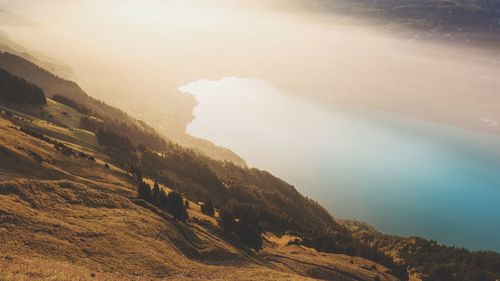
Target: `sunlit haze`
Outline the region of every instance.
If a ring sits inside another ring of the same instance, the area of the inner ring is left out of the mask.
[[[74,69],[75,77],[87,90],[102,98],[140,114],[139,106],[152,107],[143,97],[168,99],[175,95],[179,86],[201,78],[219,79],[226,76],[257,77],[269,81],[293,94],[308,98],[394,110],[419,117],[485,131],[499,131],[484,123],[481,118],[495,119],[499,111],[483,103],[495,95],[499,83],[499,71],[498,58],[494,56],[486,58],[477,50],[438,42],[428,42],[399,34],[390,34],[391,26],[370,26],[361,20],[338,19],[334,16],[316,15],[309,12],[293,13],[268,8],[253,1],[222,1],[212,4],[202,1],[151,1],[61,1],[61,5],[51,5],[41,1],[8,1],[2,4],[18,14],[39,23],[37,27],[11,26],[5,28],[9,36],[33,50],[66,63]],[[471,99],[470,91],[480,91]],[[451,105],[448,101],[451,97],[455,100]]]

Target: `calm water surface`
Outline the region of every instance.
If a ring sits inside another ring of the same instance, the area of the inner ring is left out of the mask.
[[[319,104],[286,95],[265,81],[253,78],[245,79],[229,77],[218,81],[200,80],[180,88],[185,92],[194,95],[199,104],[194,111],[195,119],[187,128],[188,133],[211,141],[234,151],[245,159],[249,165],[268,170],[276,175],[293,184],[304,194],[318,201],[337,217],[366,221],[385,233],[409,236],[417,235],[451,245],[500,251],[500,138],[396,115],[366,110],[358,110]]]

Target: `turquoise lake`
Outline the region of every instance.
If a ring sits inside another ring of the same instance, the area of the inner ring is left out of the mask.
[[[444,125],[377,111],[339,107],[332,104],[320,104],[287,95],[265,81],[253,78],[244,79],[229,77],[218,81],[200,80],[179,88],[183,91],[194,96],[198,103],[193,113],[196,119],[188,126],[187,132],[233,150],[247,161],[249,166],[267,170],[294,185],[303,194],[319,202],[336,217],[365,221],[384,233],[408,236],[419,236],[457,247],[500,251],[500,138]]]

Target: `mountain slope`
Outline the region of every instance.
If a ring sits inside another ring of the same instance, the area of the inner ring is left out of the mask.
[[[329,280],[394,280],[385,267],[360,258],[350,258],[340,255],[320,254],[313,250],[295,246],[278,245],[268,242],[262,252],[258,254],[222,235],[217,225],[210,221],[214,219],[200,213],[198,204],[192,201],[189,211],[191,219],[184,223],[174,219],[171,215],[136,197],[135,180],[126,172],[112,165],[108,168],[103,164],[107,157],[95,151],[86,151],[95,156],[94,160],[66,154],[45,141],[19,130],[18,125],[31,122],[22,118],[27,117],[8,112],[4,109],[0,119],[0,266],[0,280],[66,280],[70,279],[91,280],[146,280],[166,278],[177,280],[201,279],[206,280],[307,280],[314,278]],[[84,150],[81,146],[73,145],[73,149]],[[307,255],[307,262],[302,260],[301,255]],[[33,122],[42,127],[45,122]]]
[[[407,266],[426,280],[494,280],[499,278],[497,267],[500,257],[494,253],[485,255],[439,247],[446,255],[434,251],[433,242],[418,238],[417,247],[392,247],[392,238],[381,234],[364,236],[349,223],[339,223],[320,205],[298,193],[294,187],[266,172],[212,159],[166,140],[145,124],[81,93],[70,97],[64,89],[57,93],[65,96],[61,98],[49,93],[45,104],[31,105],[21,100],[14,102],[0,99],[0,274],[0,280],[39,279],[43,280],[90,279],[157,279],[261,280],[270,279],[299,280],[311,278],[328,280],[407,280]],[[190,218],[184,221],[173,212],[167,195],[175,194]],[[267,237],[260,252],[243,238],[250,230],[261,238],[261,232]],[[208,216],[201,212],[201,206],[209,202],[216,206],[215,215]],[[432,260],[440,257],[438,269],[429,269],[427,259]],[[451,264],[450,252],[467,261]],[[480,273],[471,277],[459,267],[460,263],[467,265],[467,271]],[[113,117],[114,113],[125,117],[122,123]],[[448,278],[435,278],[444,271]],[[146,185],[148,194],[140,193]],[[396,236],[397,241],[407,241]]]
[[[39,138],[39,142],[47,146],[53,146],[60,141],[72,149],[93,156],[99,155],[105,161],[130,172],[131,166],[140,167],[144,176],[157,179],[161,183],[167,184],[180,192],[188,194],[195,200],[202,201],[210,199],[220,207],[230,202],[241,211],[249,207],[258,212],[254,214],[262,218],[262,224],[276,231],[284,231],[291,228],[298,230],[313,227],[338,227],[328,212],[315,202],[305,198],[291,186],[267,173],[256,169],[243,168],[236,165],[212,160],[181,147],[167,142],[162,143],[157,140],[157,146],[165,150],[150,150],[151,148],[138,148],[134,147],[148,142],[149,134],[134,133],[132,128],[125,125],[108,122],[83,114],[67,106],[49,99],[46,105],[31,106],[14,104],[3,102],[7,116],[14,116],[12,120],[23,132],[16,134],[18,138],[27,132]],[[29,153],[33,152],[46,159],[43,163],[55,162],[63,164],[67,169],[73,169],[68,157],[56,157],[50,153],[44,156],[38,151],[38,147],[28,148]],[[84,117],[96,123],[101,128],[87,128],[78,122]],[[130,143],[126,146],[118,147],[119,143]],[[128,137],[117,132],[128,132]],[[86,177],[93,177],[91,172]],[[24,177],[21,172],[18,177]]]
[[[63,79],[54,75],[48,71],[25,59],[7,52],[0,52],[0,67],[42,88],[48,97],[52,97],[57,95],[69,98],[88,108],[92,108],[93,112],[100,117],[112,120],[119,120],[127,125],[136,126],[140,129],[152,134],[159,134],[152,127],[143,122],[139,122],[121,110],[106,104],[90,96],[75,82]],[[241,166],[246,166],[245,161],[231,151],[224,148],[218,147],[207,141],[186,135],[184,136],[176,136],[173,140],[188,146],[212,158],[226,161],[230,161]]]

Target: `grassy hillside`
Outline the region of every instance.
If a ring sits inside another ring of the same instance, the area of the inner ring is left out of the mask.
[[[84,150],[95,155],[94,160],[66,154],[49,143],[57,139],[50,129],[46,129],[47,135],[37,137],[20,130],[20,125],[30,124],[38,130],[44,129],[44,121],[35,116],[25,114],[21,116],[4,108],[0,120],[0,280],[153,280],[165,278],[176,280],[311,280],[396,280],[384,266],[363,259],[319,252],[304,247],[290,246],[276,238],[265,242],[263,251],[257,253],[239,242],[223,235],[214,218],[202,214],[198,203],[191,201],[188,221],[180,222],[164,211],[136,197],[135,179],[127,172],[113,165],[106,166],[107,156],[88,146],[72,145],[73,150]],[[172,190],[162,185],[161,189]],[[47,107],[53,107],[49,101]]]

